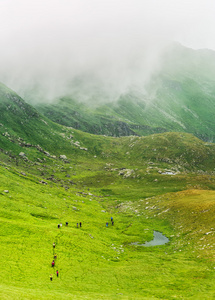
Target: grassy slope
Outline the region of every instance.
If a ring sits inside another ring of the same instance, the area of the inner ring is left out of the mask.
[[[214,295],[213,233],[205,234],[214,228],[214,214],[213,191],[215,187],[214,164],[214,145],[205,143],[188,134],[168,133],[139,138],[135,137],[114,138],[92,135],[53,124],[47,120],[47,126],[42,120],[39,114],[24,124],[17,122],[17,133],[13,121],[14,113],[9,108],[1,117],[1,133],[9,132],[10,136],[0,135],[1,150],[0,157],[0,215],[1,289],[0,294],[2,299],[156,299],[212,299]],[[133,247],[131,243],[137,241],[143,242],[152,238],[153,230],[158,230],[170,237],[170,244],[153,248]],[[57,158],[51,158],[34,147],[28,147],[18,142],[18,136],[34,146],[39,136],[37,132],[28,137],[28,126],[44,132],[39,144]],[[56,252],[58,256],[55,269],[50,266],[53,256],[52,242],[56,242]],[[53,282],[49,280],[50,273],[54,273],[57,268],[60,274],[59,279],[54,275]],[[69,226],[58,229],[57,223],[69,221]],[[106,228],[105,223],[114,217],[115,224]],[[178,173],[175,175],[162,175],[167,169]],[[64,154],[69,158],[65,161],[58,158],[59,154]],[[76,222],[83,222],[83,229],[76,228]],[[18,156],[20,151],[25,152],[28,159]],[[210,219],[210,229],[207,224],[206,219]],[[54,147],[51,143],[52,137],[55,142]],[[81,151],[80,146],[89,149]],[[200,190],[192,193],[192,188]],[[126,169],[132,170],[129,176]],[[200,205],[199,197],[204,200]],[[191,215],[195,211],[195,218]]]
[[[176,297],[196,299],[197,295],[206,299],[211,299],[213,294],[213,269],[214,263],[210,262],[213,254],[213,238],[210,242],[210,247],[204,242],[204,251],[200,254],[204,259],[198,259],[199,249],[196,244],[209,230],[207,222],[202,225],[206,215],[200,213],[194,231],[193,219],[187,217],[194,210],[199,211],[199,200],[196,206],[193,202],[196,198],[194,192],[191,199],[184,194],[174,194],[138,201],[149,195],[162,194],[161,190],[156,192],[153,182],[148,181],[147,190],[142,189],[143,181],[139,184],[133,179],[118,179],[116,188],[108,189],[103,182],[102,187],[98,187],[95,180],[89,191],[81,182],[67,191],[53,182],[45,185],[39,183],[40,177],[30,175],[24,176],[16,168],[1,166],[1,208],[0,212],[1,224],[1,292],[5,299],[44,299],[54,298],[81,299],[86,298],[111,299],[145,299],[156,298],[172,299]],[[171,242],[165,246],[146,248],[131,246],[130,242],[151,240],[153,230],[161,231],[171,238]],[[60,275],[59,279],[54,276],[53,283],[49,279],[49,274],[54,272],[51,267],[53,255],[52,242],[56,242],[56,252],[58,256],[55,269],[59,269]],[[197,195],[202,194],[212,209],[211,213],[213,217],[214,203],[212,199],[214,192],[200,191]],[[114,216],[115,224],[106,229],[105,223],[110,220],[110,216]],[[164,221],[159,213],[165,210],[170,207],[169,216],[166,212]],[[69,222],[68,229],[64,226],[59,230],[56,224]],[[167,184],[166,191],[171,191],[172,187],[165,175]],[[76,222],[83,222],[83,229],[76,228]],[[159,201],[159,210],[147,207],[157,205],[155,201]],[[204,202],[200,205],[202,211],[208,207]],[[180,205],[181,195],[185,196],[183,200],[184,205]],[[207,184],[206,177],[202,183]],[[191,245],[187,247],[188,239]],[[171,205],[166,204],[167,199]],[[177,180],[173,183],[177,186]],[[9,189],[9,193],[3,191]],[[209,226],[213,226],[213,220]]]
[[[1,166],[1,249],[3,266],[2,271],[2,293],[5,299],[16,299],[15,293],[26,299],[48,299],[52,297],[75,299],[91,298],[106,299],[112,298],[119,299],[145,299],[155,298],[173,299],[173,296],[180,297],[195,298],[197,294],[201,297],[206,293],[209,300],[213,294],[213,264],[204,260],[199,260],[196,253],[192,253],[194,247],[182,252],[178,251],[178,239],[172,240],[170,244],[152,249],[138,248],[128,245],[132,242],[150,240],[154,229],[164,232],[168,236],[177,235],[179,231],[178,227],[171,223],[171,218],[163,220],[153,216],[143,207],[144,214],[135,212],[132,208],[139,200],[166,193],[180,190],[195,186],[196,182],[202,187],[207,188],[214,186],[213,174],[195,177],[195,175],[183,174],[172,176],[159,175],[158,170],[162,169],[163,162],[156,161],[152,150],[156,143],[161,144],[156,138],[162,138],[162,135],[145,138],[135,138],[113,139],[101,137],[88,136],[78,131],[76,137],[86,145],[87,139],[93,150],[97,146],[97,157],[93,159],[87,159],[88,153],[82,152],[84,157],[66,164],[59,160],[47,160],[45,168],[41,162],[37,167],[42,171],[35,172],[34,166],[20,160],[16,170],[13,166],[14,159],[3,154],[1,160],[8,163]],[[56,242],[56,251],[58,255],[56,267],[60,272],[60,279],[55,277],[52,283],[49,279],[49,275],[52,270],[50,264],[53,256],[52,241]],[[136,178],[119,176],[115,167],[131,167],[138,166],[135,174]],[[135,158],[141,147],[141,140],[148,150],[147,156],[135,162]],[[131,148],[132,144],[133,154],[127,161],[120,160],[127,148]],[[116,223],[113,228],[106,228],[105,224],[113,215]],[[115,151],[109,151],[105,146],[104,140],[113,142]],[[69,221],[69,228],[64,227],[59,231],[56,223]],[[83,229],[76,229],[75,224],[81,220],[83,224]],[[191,236],[191,242],[195,246],[197,236]],[[49,180],[50,172],[54,174],[55,181]],[[184,274],[195,274],[194,277],[185,278]],[[76,185],[69,185],[67,181],[72,179]],[[47,181],[48,185],[40,184],[41,179]],[[198,146],[207,147],[200,140]],[[93,194],[87,196],[78,192]],[[172,133],[169,139],[171,141],[174,135]],[[23,176],[20,172],[25,172],[27,176]],[[64,189],[68,184],[70,189]],[[9,193],[3,192],[7,188]],[[66,175],[72,176],[67,179]],[[200,292],[199,283],[202,287]],[[79,211],[74,210],[75,206]],[[149,166],[147,161],[151,162]]]

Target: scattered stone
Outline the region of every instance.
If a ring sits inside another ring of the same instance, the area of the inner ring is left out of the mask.
[[[5,190],[2,192],[6,193],[9,193],[9,190]]]
[[[19,155],[19,156],[24,157],[25,157],[25,153],[24,152],[20,152]]]
[[[38,182],[41,183],[47,185],[47,182],[46,182],[42,180]]]
[[[88,151],[88,148],[80,147],[80,150],[83,150]]]
[[[77,141],[73,143],[75,144],[74,145],[78,147],[80,147],[80,143],[81,142]]]
[[[127,178],[131,176],[134,172],[134,170],[132,169],[127,169],[123,168],[119,171],[118,175],[123,175],[124,178]]]
[[[10,134],[7,132],[1,134],[4,136],[10,137]]]
[[[43,152],[46,156],[50,157],[52,156],[48,153],[50,152],[45,151]]]
[[[65,160],[67,159],[66,155],[60,155],[59,158]]]

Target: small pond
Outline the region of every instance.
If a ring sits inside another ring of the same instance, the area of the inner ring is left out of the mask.
[[[134,245],[148,247],[154,246],[161,245],[165,244],[169,242],[169,240],[166,236],[159,232],[157,231],[155,231],[153,232],[154,236],[153,240],[152,240],[148,242],[143,243],[145,244],[141,244],[138,242],[132,243],[132,245]]]

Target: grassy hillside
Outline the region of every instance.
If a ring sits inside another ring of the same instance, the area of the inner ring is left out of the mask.
[[[214,141],[215,124],[213,118],[215,111],[214,82],[215,70],[214,60],[215,54],[213,51],[188,49],[179,45],[173,45],[165,54],[161,59],[159,71],[153,75],[147,86],[137,87],[131,87],[130,91],[120,96],[118,100],[107,104],[103,99],[95,99],[88,102],[90,103],[79,103],[73,95],[57,99],[51,104],[38,104],[34,107],[43,114],[55,122],[91,133],[98,134],[103,134],[112,136],[145,135],[173,131],[177,131],[191,133],[200,138],[206,141]]]
[[[61,183],[50,180],[47,184],[42,183],[45,178],[40,175],[32,175],[23,168],[15,168],[10,165],[2,164],[1,169],[0,207],[1,229],[1,294],[3,299],[48,299],[52,298],[83,299],[152,299],[171,299],[175,298],[200,299],[210,299],[214,297],[214,249],[213,245],[214,209],[214,192],[208,191],[191,192],[165,194],[169,191],[176,190],[190,186],[195,187],[196,182],[205,187],[214,186],[214,176],[200,176],[196,178],[185,176],[173,176],[145,174],[146,179],[122,178],[110,174],[103,177],[101,171],[93,170],[94,176],[81,165],[76,166],[77,174],[72,176],[74,170],[66,169],[63,164],[58,166],[60,173],[54,168],[55,179],[61,177]],[[151,248],[132,246],[133,242],[142,242],[152,239],[153,229],[162,232],[171,239],[168,244]],[[66,175],[70,175],[76,184],[66,188]],[[57,254],[56,265],[52,269],[51,264],[55,252]],[[82,221],[82,228],[77,228],[76,223]],[[58,229],[56,225],[62,222],[62,228]],[[113,227],[110,220],[111,215],[114,219]],[[54,273],[59,269],[59,279]],[[53,273],[53,282],[48,278]],[[52,245],[53,241],[56,245],[54,251]],[[65,222],[69,222],[69,226],[65,227]],[[86,178],[91,181],[88,186]],[[104,225],[109,222],[108,228]],[[198,200],[200,196],[203,201]]]
[[[0,132],[0,217],[1,288],[0,293],[2,299],[160,299],[214,299],[214,230],[215,148],[214,144],[206,143],[190,134],[184,133],[168,133],[156,134],[145,137],[130,136],[118,138],[97,136],[53,123],[41,115],[14,93],[5,87],[1,87],[1,99],[0,104],[2,108]],[[135,246],[135,242],[143,243],[152,239],[154,230],[161,232],[171,240],[166,245],[151,247]],[[50,266],[56,252],[57,256],[55,267]],[[77,227],[77,223],[82,222],[82,227]],[[114,220],[114,225],[111,224],[111,216]],[[58,228],[58,223],[62,223],[62,227]],[[57,244],[54,250],[52,243]],[[59,278],[55,275],[59,270]],[[52,273],[53,281],[49,280]]]

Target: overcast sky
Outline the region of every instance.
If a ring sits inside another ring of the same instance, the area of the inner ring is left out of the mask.
[[[95,77],[98,84],[104,85],[104,89],[118,89],[123,90],[135,81],[135,84],[147,77],[156,66],[156,56],[171,41],[177,41],[190,48],[206,48],[215,49],[215,0],[97,0],[0,0],[0,61],[1,67],[0,80],[19,92],[27,87],[33,87],[35,83],[41,85],[46,90],[47,96],[52,97],[66,92],[68,86],[74,78],[86,77],[89,82]]]

